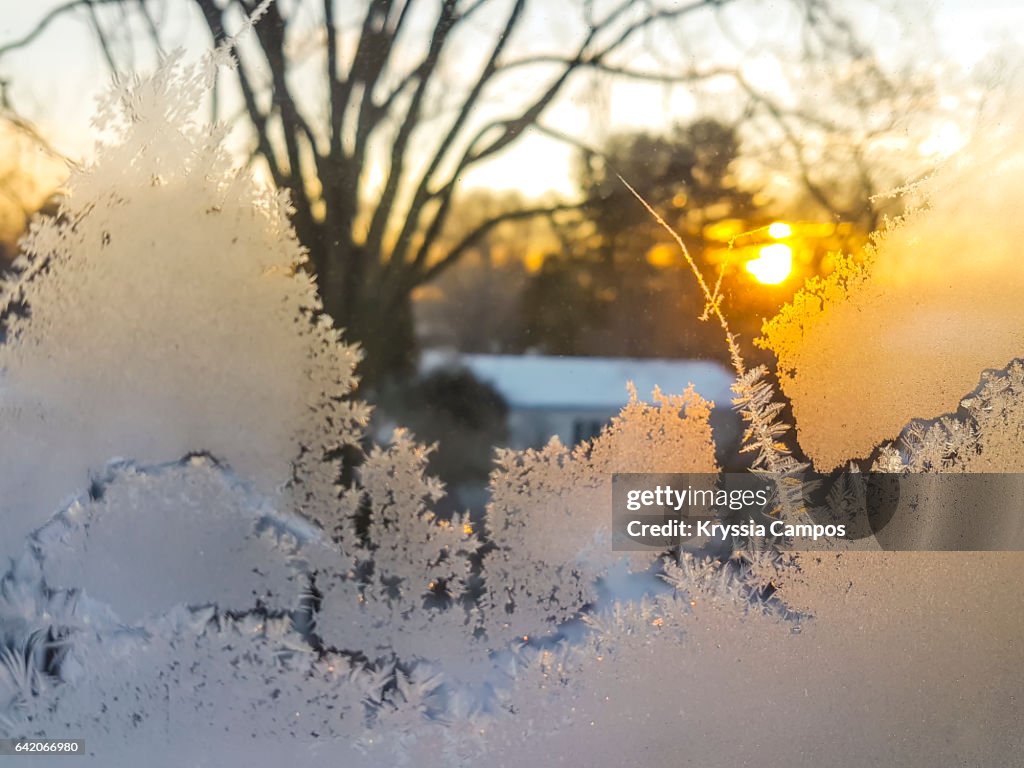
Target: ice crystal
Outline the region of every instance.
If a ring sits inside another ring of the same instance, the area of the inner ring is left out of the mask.
[[[470,571],[470,557],[480,546],[471,524],[461,515],[439,521],[428,506],[444,494],[440,482],[424,473],[429,450],[418,444],[404,430],[397,430],[389,448],[372,448],[359,470],[357,484],[345,493],[341,504],[353,526],[363,512],[367,518],[364,532],[350,531],[348,538],[353,541],[351,567],[340,571],[330,562],[311,561],[322,598],[315,629],[327,645],[376,655],[394,653],[403,659],[446,660],[451,666],[477,657],[470,651],[475,619],[461,603]]]
[[[540,630],[575,614],[581,606],[596,599],[596,582],[619,556],[611,552],[611,476],[615,472],[702,473],[717,471],[709,421],[710,405],[691,389],[678,397],[654,391],[655,406],[639,401],[634,390],[620,416],[595,439],[569,450],[556,439],[540,450],[500,452],[491,484],[492,497],[487,509],[487,531],[499,545],[485,560],[488,619],[492,634],[516,635]],[[650,560],[635,564],[644,569]]]
[[[932,420],[913,422],[895,443],[883,447],[875,468],[886,471],[938,472],[1017,472],[1022,466],[1021,447],[1024,442],[1024,364],[1017,359],[1003,370],[985,372],[975,390],[961,401],[959,410]]]
[[[459,515],[439,520],[432,508],[444,489],[424,471],[430,449],[399,430],[389,446],[368,449],[345,490],[337,486],[336,448],[360,442],[366,407],[348,399],[357,355],[322,318],[282,199],[230,167],[220,132],[192,122],[194,103],[212,79],[209,65],[189,67],[173,56],[153,78],[123,81],[101,108],[97,126],[109,137],[94,165],[72,176],[62,215],[35,227],[15,282],[3,290],[0,413],[5,429],[0,496],[4,552],[15,557],[0,582],[0,734],[86,737],[94,764],[417,765],[675,764],[729,765],[771,763],[848,766],[900,762],[1010,765],[1020,752],[1021,678],[1009,639],[1023,631],[1018,558],[738,551],[723,560],[685,554],[664,563],[633,555],[627,567],[664,576],[636,600],[600,593],[622,561],[609,548],[613,472],[715,472],[708,404],[692,392],[632,402],[596,440],[570,449],[555,441],[538,451],[500,453],[483,528]],[[822,341],[881,285],[887,301],[903,289],[885,264],[889,235],[867,270],[846,262],[831,279],[810,285],[765,333],[777,350],[808,448],[822,465],[873,444],[882,421],[906,424],[906,402],[871,420],[832,455],[822,443],[847,395],[862,407],[859,378],[837,385],[830,370],[808,366],[810,337]],[[925,425],[880,458],[886,467],[967,470],[1011,467],[1020,441],[1024,369],[1017,364],[987,377],[957,415]],[[794,477],[801,467],[787,452],[777,401],[763,370],[741,371],[735,390],[757,469]],[[937,205],[908,219],[909,232],[928,234]],[[819,401],[800,388],[809,382],[833,388]],[[929,312],[943,291],[926,283]],[[979,362],[957,351],[957,370]],[[971,728],[950,731],[969,710]]]
[[[2,554],[47,518],[63,499],[117,456],[148,463],[171,461],[192,451],[208,451],[268,495],[289,483],[303,489],[296,499],[316,498],[325,506],[308,510],[315,519],[327,516],[334,474],[323,454],[357,438],[366,407],[346,401],[357,356],[327,324],[314,320],[320,308],[310,280],[298,267],[304,257],[287,219],[288,205],[281,194],[257,187],[247,173],[233,169],[222,143],[223,132],[194,122],[195,99],[212,77],[209,65],[187,66],[174,56],[151,78],[125,81],[103,101],[96,123],[109,134],[90,166],[72,173],[59,216],[38,221],[28,236],[16,281],[5,289],[4,306],[23,305],[28,311],[6,314],[6,343],[0,346],[0,413],[5,433],[0,459],[7,470],[0,477],[0,507],[7,527]]]
[[[50,589],[81,589],[85,594],[109,607],[122,623],[132,625],[147,616],[159,616],[179,604],[241,606],[260,604],[268,609],[293,610],[306,581],[287,562],[300,540],[315,532],[306,522],[284,520],[262,500],[241,488],[209,461],[197,460],[156,468],[115,467],[109,476],[95,481],[91,495],[75,503],[32,537],[41,562],[43,577]]]
[[[974,384],[981,370],[1004,367],[1024,349],[1024,307],[1018,297],[1024,274],[1019,254],[1024,228],[1018,209],[1024,157],[1018,138],[1024,118],[1016,108],[1000,116],[989,115],[972,144],[920,185],[910,213],[877,236],[863,264],[843,260],[829,278],[812,280],[764,330],[764,343],[777,353],[783,390],[791,400],[801,446],[819,470],[829,470],[852,458],[867,457],[879,443],[895,438],[910,420],[946,414]]]
[[[197,755],[219,743],[257,738],[308,737],[312,731],[327,738],[360,733],[365,726],[362,691],[351,682],[352,667],[344,658],[319,658],[289,627],[289,622],[254,614],[233,619],[208,609],[196,612],[174,612],[136,633],[106,633],[91,640],[84,638],[75,645],[74,656],[84,672],[75,685],[65,686],[33,727],[45,729],[48,722],[87,733],[109,750],[141,738],[156,748]]]

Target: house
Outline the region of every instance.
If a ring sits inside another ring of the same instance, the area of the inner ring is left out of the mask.
[[[508,445],[517,449],[541,447],[555,434],[568,446],[596,436],[629,400],[627,382],[633,382],[641,399],[648,399],[656,386],[666,393],[682,393],[691,382],[698,394],[716,403],[711,419],[720,461],[733,456],[741,433],[739,418],[731,408],[733,375],[729,369],[717,362],[702,360],[677,360],[523,355],[459,354],[435,350],[424,352],[421,361],[421,373],[426,374],[442,368],[465,368],[480,380],[489,384],[503,397],[508,406]]]

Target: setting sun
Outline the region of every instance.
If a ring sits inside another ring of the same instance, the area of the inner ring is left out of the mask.
[[[792,249],[788,245],[781,243],[775,243],[761,247],[759,257],[746,263],[746,268],[758,282],[769,285],[781,284],[790,275],[792,268]]]

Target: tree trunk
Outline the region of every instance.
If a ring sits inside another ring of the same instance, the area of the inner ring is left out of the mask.
[[[410,291],[394,284],[382,285],[378,278],[377,259],[343,237],[330,241],[325,253],[311,254],[311,258],[317,269],[317,287],[326,312],[342,332],[345,342],[360,344],[364,357],[357,369],[360,380],[359,390],[363,393],[375,390],[389,380],[414,373],[416,364],[415,332]]]

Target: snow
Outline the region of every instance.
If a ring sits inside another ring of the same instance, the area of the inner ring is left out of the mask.
[[[510,406],[517,408],[576,409],[612,410],[622,408],[630,401],[625,382],[632,382],[638,392],[646,394],[658,387],[665,392],[683,392],[691,383],[698,395],[720,406],[727,406],[731,401],[732,374],[718,362],[699,360],[665,360],[527,355],[523,356],[475,354],[457,355],[434,350],[424,353],[420,369],[425,372],[449,366],[464,367],[480,379],[494,386]]]

